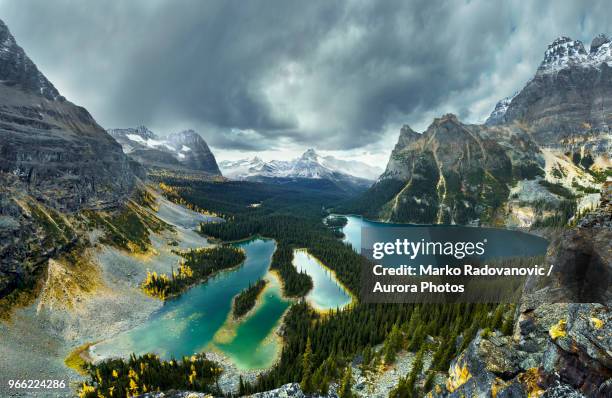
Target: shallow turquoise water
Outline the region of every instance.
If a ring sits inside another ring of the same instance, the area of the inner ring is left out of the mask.
[[[343,308],[351,302],[351,297],[348,293],[337,281],[334,276],[329,270],[325,268],[311,255],[306,250],[295,249],[293,263],[296,267],[298,271],[307,273],[311,278],[313,282],[313,287],[306,297],[306,299],[315,309],[324,310]]]
[[[230,327],[232,338],[219,345],[215,341],[215,336],[227,322],[233,297],[256,280],[267,275],[272,255],[276,245],[273,240],[256,238],[252,240],[234,244],[246,251],[245,263],[236,269],[220,273],[206,282],[189,290],[178,298],[167,302],[162,308],[141,325],[115,337],[95,345],[92,351],[94,357],[126,356],[133,352],[139,354],[154,352],[165,358],[178,358],[200,352],[206,349],[216,348],[229,357],[239,368],[248,369],[265,367],[271,364],[280,348],[276,339],[268,339],[290,302],[282,298],[281,291],[274,277],[268,276],[272,281],[255,312],[236,327]]]

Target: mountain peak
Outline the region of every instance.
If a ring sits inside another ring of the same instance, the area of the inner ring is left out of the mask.
[[[596,54],[602,45],[609,43],[610,43],[610,39],[606,34],[602,33],[601,33],[593,39],[590,48],[590,54]]]
[[[172,133],[167,136],[167,140],[172,143],[176,145],[207,145],[202,137],[195,130],[191,129],[186,129],[188,130],[183,130],[176,133]]]
[[[600,67],[602,63],[606,63],[612,67],[612,49],[610,43],[610,39],[607,35],[602,33],[593,39],[588,54],[581,40],[574,40],[565,36],[559,37],[550,44],[545,52],[543,60],[537,71],[538,75],[556,72],[567,68],[576,66],[583,67]]]
[[[449,123],[452,124],[461,124],[456,115],[452,113],[448,113],[438,118],[435,118],[432,124],[432,126],[438,126]]]
[[[401,127],[400,132],[400,134],[406,135],[417,134],[409,125],[405,124]]]
[[[406,124],[401,127],[400,132],[399,138],[395,148],[398,150],[401,148],[406,147],[411,142],[419,138],[421,135],[413,130],[409,125]]]
[[[543,60],[534,77],[527,82],[517,95],[499,101],[487,121],[486,125],[512,124],[518,122],[523,126],[528,126],[537,142],[547,145],[566,145],[559,141],[561,137],[572,135],[581,135],[591,131],[609,131],[610,122],[609,101],[612,86],[610,76],[612,69],[612,43],[608,35],[600,34],[592,40],[588,53],[581,41],[565,36],[555,39],[546,49]],[[605,152],[609,146],[605,143],[600,145],[591,144],[595,152]]]
[[[0,80],[6,85],[19,87],[23,90],[40,95],[50,100],[65,100],[53,85],[39,70],[26,54],[24,50],[19,46],[4,22],[0,19]]]
[[[155,133],[154,133],[145,126],[143,125],[139,125],[141,126],[137,126],[134,130],[134,133],[146,139],[155,139],[156,137]]]
[[[318,155],[314,149],[313,148],[309,148],[302,154],[301,159],[304,160],[316,160],[318,156]]]
[[[566,36],[561,36],[553,41],[548,47],[545,52],[544,59],[538,69],[538,73],[545,73],[559,70],[572,65],[581,63],[587,60],[587,53],[582,42],[578,40],[574,40]]]

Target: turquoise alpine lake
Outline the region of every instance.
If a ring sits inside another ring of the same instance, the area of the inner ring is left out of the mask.
[[[225,355],[240,369],[253,369],[266,368],[274,362],[281,348],[280,339],[276,338],[274,331],[291,301],[283,298],[280,284],[274,275],[268,271],[276,245],[274,240],[257,238],[233,244],[245,250],[246,258],[245,263],[234,269],[222,272],[210,278],[203,284],[193,287],[177,298],[167,301],[162,308],[150,316],[143,324],[95,345],[91,350],[93,358],[125,357],[132,353],[138,354],[155,353],[166,359],[192,355],[197,352],[216,350]],[[232,320],[230,315],[232,300],[237,294],[260,278],[266,278],[269,282],[256,306],[240,323]]]
[[[317,259],[311,255],[304,249],[295,249],[294,252],[293,264],[299,272],[304,272],[310,276],[313,282],[313,287],[306,297],[307,302],[314,308],[320,311],[324,311],[342,308],[351,303],[352,298],[345,288],[339,284],[334,274]]]

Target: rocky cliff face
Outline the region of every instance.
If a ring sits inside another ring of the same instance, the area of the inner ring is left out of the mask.
[[[84,208],[95,209],[116,207],[131,193],[140,169],[122,153],[121,148],[96,122],[86,110],[64,99],[17,44],[4,23],[0,20],[0,183],[2,187],[0,194],[0,292],[0,298],[17,285],[25,283],[50,254],[75,241],[75,235],[61,213],[73,213]]]
[[[486,123],[492,125],[517,123],[526,126],[540,145],[566,147],[573,149],[584,147],[596,154],[609,154],[612,144],[610,138],[612,119],[612,49],[609,37],[602,34],[595,38],[587,52],[582,42],[565,37],[560,37],[547,47],[544,58],[535,75],[517,95],[500,101]]]
[[[543,164],[537,147],[528,134],[517,128],[468,125],[462,123],[453,115],[446,115],[433,122],[423,134],[416,133],[407,126],[402,128],[398,142],[393,151],[386,169],[370,192],[377,195],[387,187],[385,202],[374,216],[392,221],[427,223],[458,223],[463,224],[480,219],[492,222],[496,217],[496,213],[507,197],[511,181],[533,176],[541,172]]]
[[[212,174],[221,175],[220,171],[215,158],[204,139],[198,133],[193,130],[187,130],[171,134],[166,139],[179,151],[181,151],[182,156],[179,155],[179,160],[182,164],[191,169],[207,171]]]
[[[130,191],[134,182],[133,168],[128,158],[124,156],[119,145],[100,127],[86,110],[65,100],[36,67],[17,44],[5,25],[0,20],[0,123],[0,172],[17,176],[9,181],[24,187],[26,191],[58,209],[74,210],[86,206],[107,206],[117,202]]]
[[[35,93],[49,100],[63,100],[58,91],[37,68],[35,64],[29,59],[22,48],[18,45],[5,24],[0,19],[0,78],[5,85],[18,87],[25,91]]]
[[[107,131],[116,141],[120,143],[125,153],[142,164],[150,170],[165,169],[173,171],[191,171],[200,172],[212,176],[220,176],[221,173],[213,154],[203,138],[193,130],[187,130],[171,134],[164,138],[159,137],[143,125],[135,128],[111,129]]]

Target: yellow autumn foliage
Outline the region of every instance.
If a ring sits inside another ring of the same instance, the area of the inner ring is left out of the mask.
[[[592,324],[595,329],[600,329],[603,327],[604,323],[602,320],[595,317],[593,317],[590,319]]]
[[[462,368],[457,362],[454,367],[451,368],[448,379],[447,378],[446,386],[449,392],[453,392],[462,385],[466,383],[472,376],[469,371],[466,363]]]
[[[555,340],[560,337],[565,337],[566,335],[566,320],[562,319],[558,321],[558,323],[552,326],[549,331],[549,334],[552,339]]]

